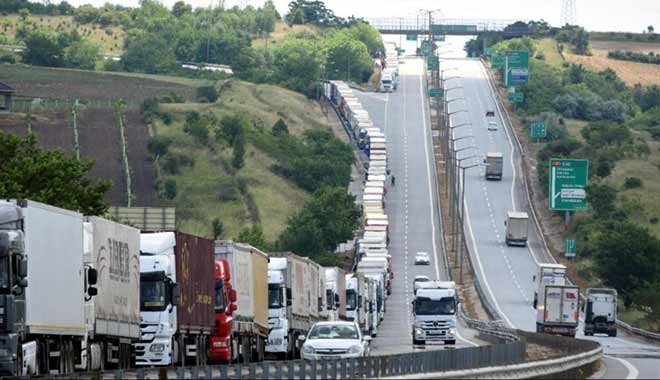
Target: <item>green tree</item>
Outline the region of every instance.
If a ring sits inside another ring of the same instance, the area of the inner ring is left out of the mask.
[[[216,130],[216,140],[219,142],[225,141],[229,146],[234,146],[235,142],[239,137],[243,135],[245,130],[248,126],[247,120],[241,116],[231,115],[229,116],[224,116],[220,121],[219,126]]]
[[[267,242],[264,234],[261,225],[256,224],[252,226],[242,229],[236,239],[238,242],[245,243],[249,244],[259,249],[264,251],[268,250],[269,246]]]
[[[287,227],[280,237],[278,243],[280,249],[291,251],[301,255],[316,258],[324,253],[332,253],[338,244],[351,239],[360,222],[361,211],[355,203],[355,197],[347,193],[344,187],[326,187],[317,191],[307,203],[299,212],[289,219]]]
[[[133,29],[129,31],[124,44],[124,52],[122,60],[127,71],[132,71],[143,72],[153,74],[166,73],[174,69],[176,65],[174,49],[171,41],[168,41],[166,36],[156,33],[150,33],[144,30]]]
[[[58,43],[56,35],[40,30],[32,30],[24,40],[26,47],[22,54],[22,58],[24,63],[32,65],[59,67],[63,66],[63,47]]]
[[[348,33],[355,39],[360,41],[365,44],[369,53],[372,57],[376,56],[378,52],[384,51],[384,48],[381,36],[379,32],[369,24],[364,22],[361,22],[351,26],[348,30]]]
[[[327,57],[326,64],[326,74],[328,78],[350,80],[360,83],[367,82],[373,71],[373,63],[366,46],[363,42],[354,39],[345,32],[341,31],[333,34],[325,39],[324,48]]]
[[[6,199],[17,198],[30,199],[67,209],[79,211],[86,215],[103,215],[107,210],[107,206],[104,201],[104,196],[111,186],[110,181],[96,181],[89,178],[88,174],[94,164],[92,160],[79,162],[76,158],[69,156],[58,150],[42,150],[38,148],[36,136],[32,134],[22,136],[0,133],[0,198]]]
[[[634,292],[642,287],[647,283],[657,279],[657,274],[660,269],[660,241],[649,233],[647,229],[626,221],[627,222],[613,222],[605,233],[599,235],[595,243],[596,247],[595,263],[597,272],[607,285],[616,289],[623,297],[626,304],[630,304]]]
[[[171,178],[170,178],[165,181],[164,186],[164,194],[167,199],[171,200],[175,198],[177,194],[177,183],[175,179]]]
[[[600,218],[607,218],[616,209],[615,205],[617,193],[616,189],[604,184],[592,184],[587,187],[587,201],[596,216]]]
[[[186,122],[183,129],[184,131],[194,137],[197,142],[204,145],[208,143],[209,134],[209,130],[206,124],[206,120],[201,117],[198,112],[189,112],[186,116]]]
[[[272,127],[272,133],[276,135],[288,135],[289,133],[288,127],[287,125],[282,118],[279,118],[276,122]]]
[[[237,169],[241,169],[244,165],[245,145],[245,137],[243,133],[240,133],[234,140],[232,147],[233,154],[232,159],[232,166]]]
[[[222,222],[219,218],[214,218],[212,222],[212,224],[213,236],[214,240],[220,239],[222,235],[224,230],[224,226]]]
[[[306,93],[310,89],[310,85],[314,84],[319,80],[321,72],[321,65],[323,58],[322,54],[316,42],[307,39],[287,38],[279,44],[277,48],[273,50],[273,67],[276,80],[285,86],[295,91]]]
[[[175,17],[179,18],[183,16],[192,12],[192,6],[187,4],[183,1],[177,1],[172,7],[172,13]]]
[[[66,67],[83,69],[88,70],[94,70],[96,63],[101,57],[99,46],[88,41],[84,40],[73,42],[71,45],[64,49],[64,64]]]

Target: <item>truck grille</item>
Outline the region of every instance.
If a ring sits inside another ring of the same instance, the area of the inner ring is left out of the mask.
[[[425,321],[423,322],[422,323],[422,328],[426,330],[427,329],[448,329],[450,326],[450,322],[442,321]]]
[[[153,341],[155,337],[157,331],[158,325],[150,324],[141,324],[140,327],[141,335],[140,342],[145,343],[149,343]]]
[[[315,350],[316,354],[325,355],[339,355],[347,353],[349,351],[346,349],[341,349],[333,348],[335,349],[327,348],[320,348]]]

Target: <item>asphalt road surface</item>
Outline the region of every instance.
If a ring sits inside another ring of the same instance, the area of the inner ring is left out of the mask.
[[[419,349],[442,349],[446,347],[441,343],[428,345],[424,348],[412,346],[412,316],[411,303],[413,299],[412,281],[416,275],[425,275],[432,279],[447,280],[441,240],[437,200],[436,181],[427,101],[424,88],[423,61],[417,58],[406,58],[399,63],[400,81],[398,89],[392,93],[356,93],[364,109],[368,111],[375,125],[381,128],[387,136],[388,165],[396,179],[394,186],[390,185],[386,197],[386,210],[390,224],[390,250],[395,274],[392,293],[387,301],[385,318],[372,345],[373,352],[379,354],[407,352]],[[431,258],[430,266],[414,266],[414,257],[417,251],[427,252]],[[470,331],[462,331],[455,347],[467,347],[475,344],[461,339],[470,337]]]
[[[441,69],[456,67],[450,75],[460,77],[446,82],[445,88],[463,87],[449,93],[448,99],[458,99],[450,103],[449,112],[455,112],[452,116],[452,125],[472,124],[466,127],[454,128],[454,139],[469,136],[456,142],[457,148],[472,147],[459,153],[459,158],[475,155],[473,162],[482,162],[488,152],[501,152],[504,156],[504,171],[502,181],[486,181],[484,165],[465,171],[465,201],[468,239],[477,273],[495,307],[509,326],[529,331],[535,331],[536,313],[532,306],[535,288],[532,279],[539,262],[551,262],[536,229],[531,227],[527,247],[508,247],[504,241],[506,212],[511,211],[529,211],[529,207],[521,178],[520,156],[515,147],[512,132],[504,126],[504,119],[495,104],[485,71],[480,61],[471,59],[441,59]],[[620,336],[616,338],[600,337],[588,337],[603,344],[605,354],[606,378],[660,378],[660,347],[629,336],[620,331]],[[498,131],[487,131],[487,124],[491,119],[498,123]],[[486,117],[486,110],[495,110],[496,117]],[[579,332],[578,338],[585,337]],[[463,109],[469,112],[456,112]]]

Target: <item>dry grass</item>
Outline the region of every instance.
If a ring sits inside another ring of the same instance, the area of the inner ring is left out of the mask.
[[[567,61],[578,64],[582,64],[591,69],[601,71],[610,68],[616,72],[621,79],[631,86],[637,83],[644,85],[660,85],[660,65],[656,65],[634,62],[610,59],[605,56],[600,55],[588,56],[584,56],[567,53],[565,54]]]
[[[639,52],[645,53],[652,52],[660,53],[660,42],[655,43],[641,42],[608,41],[592,40],[590,43],[591,49],[594,51],[610,51],[617,50]]]
[[[586,142],[585,141],[580,131],[589,123],[587,121],[574,119],[565,119],[566,126],[571,137],[583,143]]]
[[[119,27],[114,26],[104,27],[94,24],[76,24],[73,19],[73,16],[50,16],[34,15],[28,17],[28,22],[34,23],[37,27],[60,32],[71,32],[75,29],[83,37],[100,46],[103,53],[109,55],[120,56],[123,50],[124,31]],[[20,17],[17,15],[8,15],[0,17],[0,33],[4,33],[11,38],[15,38],[16,31],[20,23]]]
[[[538,52],[542,52],[545,57],[544,61],[549,64],[555,66],[560,66],[564,60],[557,50],[557,44],[555,40],[551,38],[544,38],[537,41],[536,47]]]

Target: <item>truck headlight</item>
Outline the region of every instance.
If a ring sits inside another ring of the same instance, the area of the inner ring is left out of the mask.
[[[161,343],[155,343],[157,344],[152,344],[149,350],[150,352],[159,353],[164,351],[165,347],[165,345]]]
[[[449,330],[449,334],[453,336],[454,334],[455,336],[455,330],[454,328],[450,328]]]
[[[423,335],[424,333],[424,331],[422,329],[418,328],[416,328],[415,331],[417,335]]]
[[[359,345],[355,345],[350,347],[349,352],[351,354],[358,354],[362,352],[362,347]]]
[[[315,349],[311,346],[307,345],[304,345],[302,349],[302,352],[306,354],[313,354],[315,353]]]

